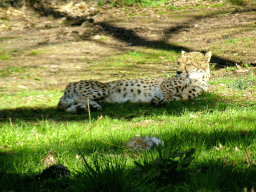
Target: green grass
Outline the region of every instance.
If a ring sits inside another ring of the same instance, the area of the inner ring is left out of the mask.
[[[0,56],[0,60],[8,60],[10,58],[10,54],[3,54]]]
[[[154,107],[147,103],[102,104],[104,110],[82,114],[70,114],[56,109],[59,99],[63,94],[59,87],[38,91],[28,88],[21,92],[9,92],[10,87],[6,85],[0,86],[0,97],[1,101],[0,110],[0,186],[3,191],[65,191],[111,191],[166,191],[242,191],[246,185],[249,189],[256,185],[254,179],[256,168],[255,120],[256,118],[255,101],[253,97],[243,99],[243,94],[248,92],[254,94],[256,81],[254,73],[236,77],[225,74],[235,71],[238,67],[229,67],[223,70],[225,75],[211,78],[210,85],[214,87],[213,91],[205,93],[194,101],[176,101],[163,106]],[[129,78],[161,76],[167,77],[172,76],[173,70],[168,70],[168,66],[176,61],[180,54],[173,51],[158,50],[147,48],[136,48],[120,55],[115,54],[100,60],[94,60],[87,56],[82,59],[87,65],[83,70],[93,74],[82,77],[88,79],[95,76],[108,81],[114,78]],[[54,159],[67,167],[71,172],[71,177],[54,180],[48,180],[42,183],[25,183],[29,177],[42,172],[45,168],[44,159],[49,153],[53,153]],[[158,137],[165,141],[164,149],[160,148],[140,152],[130,151],[123,146],[136,135]],[[0,73],[1,78],[13,77],[18,74],[22,80],[28,78],[41,85],[45,77],[35,74],[22,74],[32,69],[15,66],[6,66]],[[233,46],[244,39],[226,39],[223,44]],[[181,151],[192,151],[196,149],[194,154],[177,157],[171,156]],[[12,56],[12,52],[0,51],[0,58],[7,60]],[[39,55],[45,52],[28,50],[26,55]],[[186,165],[182,159],[189,158],[189,167],[181,168],[177,165]],[[170,5],[168,9],[179,10],[193,7],[178,7]],[[165,157],[157,166],[155,161],[161,154]],[[145,170],[135,172],[134,168],[138,168],[139,163]],[[223,3],[216,3],[209,7],[222,7]],[[146,6],[152,5],[151,1],[145,1]],[[244,41],[251,41],[253,38],[245,38]],[[99,40],[108,40],[106,36]],[[37,68],[39,72],[46,69]],[[4,36],[1,40],[8,39]],[[183,177],[178,177],[179,172]],[[219,70],[215,69],[216,75]],[[171,182],[166,184],[166,180]]]
[[[163,63],[167,61],[170,62],[174,62],[177,60],[178,56],[178,54],[174,52],[159,50],[149,49],[145,49],[141,51],[131,51],[121,56],[111,57],[110,60],[118,61],[122,62],[126,65],[144,64],[147,63]]]
[[[110,169],[105,167],[107,162],[116,165],[110,170],[115,174],[122,175],[121,179],[114,182],[128,186],[132,183],[130,170],[135,166],[134,161],[145,159],[150,162],[157,158],[158,154],[156,150],[140,154],[127,151],[123,146],[128,140],[138,134],[142,136],[146,135],[159,137],[167,142],[170,138],[169,143],[182,151],[195,148],[195,158],[191,164],[190,169],[195,170],[201,170],[194,178],[189,177],[189,171],[186,171],[186,184],[178,182],[174,186],[164,187],[164,189],[193,191],[205,188],[211,190],[225,190],[239,191],[245,186],[252,186],[251,173],[255,170],[254,161],[255,155],[250,156],[252,164],[245,161],[246,154],[250,149],[253,155],[256,149],[255,139],[255,122],[256,114],[255,106],[243,107],[235,104],[231,105],[218,99],[218,95],[206,94],[202,95],[200,100],[173,102],[161,107],[154,107],[148,104],[131,103],[119,104],[103,104],[103,111],[91,112],[91,122],[87,114],[75,115],[57,111],[55,107],[62,93],[46,91],[41,93],[35,92],[20,93],[13,95],[0,95],[1,100],[6,100],[5,105],[1,107],[1,120],[2,130],[0,138],[0,151],[1,172],[8,172],[9,176],[7,175],[2,182],[10,182],[11,174],[17,174],[31,176],[42,171],[45,166],[42,162],[44,158],[49,152],[53,151],[58,162],[68,167],[72,173],[71,181],[76,187],[89,185],[88,180],[84,181],[80,178],[88,177],[81,157],[85,157],[91,167],[97,168],[94,161],[96,157],[102,158],[98,166],[104,165],[102,171],[93,176],[100,180]],[[141,189],[147,185],[139,180],[137,184],[132,185],[136,189]],[[16,188],[11,185],[7,185],[4,189],[9,191]],[[151,183],[152,189],[161,189],[156,185]],[[240,151],[234,151],[237,145]],[[228,177],[219,177],[224,174]],[[228,157],[228,162],[223,160]],[[233,178],[233,180],[226,179],[229,177]],[[103,116],[98,122],[99,116]],[[220,149],[217,151],[214,145]],[[220,143],[223,147],[219,148]],[[21,176],[20,180],[25,179]],[[240,185],[235,184],[239,181]]]
[[[228,39],[223,42],[225,43],[235,43],[241,40],[239,39]]]
[[[11,56],[11,55],[2,49],[0,49],[0,60],[8,60]]]
[[[13,39],[19,38],[19,36],[2,36],[1,38],[0,36],[0,41],[3,41]],[[0,23],[1,25],[1,21],[0,19]]]
[[[31,51],[31,55],[39,55],[42,54],[36,51]]]
[[[144,49],[134,51],[130,51],[123,54],[118,54],[104,58],[104,60],[99,61],[89,60],[86,56],[81,60],[90,64],[91,65],[83,69],[85,71],[91,71],[95,74],[100,76],[104,76],[106,74],[110,75],[114,77],[118,75],[123,74],[120,78],[133,79],[131,78],[145,77],[152,76],[150,77],[160,76],[162,72],[162,67],[165,67],[164,74],[167,75],[173,75],[175,70],[166,68],[169,64],[176,61],[179,55],[179,54],[173,51],[157,50],[150,48],[142,48]],[[103,81],[107,81],[104,78]],[[111,79],[107,79],[108,81]]]
[[[154,107],[147,103],[102,104],[104,110],[82,114],[72,114],[57,110],[56,107],[59,99],[63,93],[52,89],[41,91],[33,91],[27,88],[26,92],[5,93],[0,94],[0,99],[4,101],[0,107],[0,123],[1,127],[0,142],[0,173],[5,173],[0,181],[3,191],[17,190],[26,191],[40,191],[40,185],[24,182],[34,175],[42,172],[45,168],[44,160],[49,153],[53,153],[55,160],[67,167],[71,172],[71,179],[46,180],[45,190],[62,189],[63,185],[73,186],[74,190],[105,191],[111,183],[115,184],[113,190],[126,191],[240,191],[246,186],[250,188],[256,184],[251,178],[256,170],[255,155],[256,148],[255,139],[255,123],[256,113],[254,100],[244,100],[241,96],[243,92],[255,90],[255,76],[252,71],[247,75],[235,78],[228,76],[222,76],[211,80],[210,85],[220,87],[209,93],[205,93],[196,100],[192,101],[180,101],[172,102],[163,106]],[[179,54],[162,50],[146,49],[141,49],[123,54],[110,56],[103,61],[92,61],[91,70],[95,70],[97,66],[103,69],[116,70],[126,69],[131,66],[146,65],[152,63],[175,62]],[[129,151],[124,144],[136,135],[158,137],[165,141],[164,149],[155,148],[149,151],[139,152]],[[161,153],[167,155],[175,152],[192,150],[192,148],[196,149],[188,167],[180,169],[175,162],[183,164],[181,159],[169,157],[158,165],[154,163]],[[8,74],[23,72],[23,68],[7,67],[3,72]],[[230,92],[236,94],[231,97],[218,95],[219,93]],[[165,184],[170,175],[178,175],[172,179],[172,185]],[[137,172],[133,171],[138,166],[137,162],[146,170]],[[138,75],[141,71],[134,71],[129,76]],[[14,186],[11,182],[24,183]],[[6,91],[6,87],[1,87],[0,90]],[[166,73],[166,77],[171,75]],[[156,171],[160,169],[160,173]]]
[[[226,3],[222,2],[220,3],[216,3],[207,5],[197,6],[196,7],[200,9],[204,9],[206,8],[213,7],[211,8],[217,7],[217,8],[226,6]]]
[[[115,184],[113,190],[124,191],[240,191],[246,186],[250,188],[256,184],[252,178],[256,168],[255,159],[256,146],[255,141],[255,122],[256,114],[255,100],[242,100],[242,93],[255,90],[255,76],[252,71],[247,75],[235,78],[228,76],[222,76],[211,80],[209,85],[218,86],[213,92],[205,93],[196,100],[192,101],[178,101],[156,107],[146,103],[102,104],[104,110],[82,114],[72,114],[57,110],[56,107],[59,99],[63,93],[52,89],[41,91],[33,91],[27,88],[26,92],[4,93],[0,94],[0,98],[3,102],[0,107],[0,161],[1,165],[0,172],[5,174],[0,180],[3,191],[40,191],[40,185],[25,182],[29,177],[42,172],[45,168],[44,160],[49,153],[53,153],[55,160],[67,167],[71,172],[71,179],[46,180],[45,190],[62,189],[63,185],[73,186],[74,190],[105,191],[111,183]],[[98,67],[105,69],[116,70],[126,69],[131,66],[144,65],[154,63],[175,62],[179,54],[162,50],[146,49],[141,49],[123,54],[110,56],[103,61],[92,61],[91,71]],[[155,148],[149,151],[138,152],[130,151],[124,147],[127,142],[136,135],[158,137],[165,141],[164,149]],[[188,167],[180,169],[178,165],[182,160],[167,155],[181,151],[190,151],[193,147],[196,151],[190,159]],[[4,71],[8,73],[23,72],[22,68],[7,67]],[[159,164],[154,163],[161,153],[165,154],[167,158]],[[221,96],[219,93],[233,92],[235,97]],[[134,172],[139,163],[145,171]],[[165,184],[171,175],[178,175],[171,179],[172,185]],[[12,186],[13,181],[24,184]],[[134,76],[138,75],[140,71],[132,71]],[[6,87],[1,87],[0,90],[6,91]],[[171,75],[166,73],[166,77]]]
[[[229,88],[236,90],[246,90],[252,87],[254,87],[254,86],[256,82],[255,78],[254,80],[244,79],[246,78],[240,78],[242,79],[237,79],[229,84],[228,85]]]
[[[6,66],[4,70],[0,70],[0,77],[4,77],[14,73],[21,73],[26,71],[28,69],[23,67],[18,67]]]
[[[128,5],[132,5],[138,2],[143,6],[146,7],[153,6],[157,6],[161,4],[164,4],[168,2],[167,0],[125,0],[125,4]]]

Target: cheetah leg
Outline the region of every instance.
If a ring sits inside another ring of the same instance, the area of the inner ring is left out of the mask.
[[[80,110],[79,109],[81,110],[82,109],[84,109],[84,111],[87,111],[87,109],[86,105],[73,104],[73,106],[72,104],[69,108],[68,107],[66,111],[72,113],[76,113]]]
[[[76,103],[72,105],[68,108],[67,107],[67,112],[75,113],[79,112],[83,112],[88,111],[88,104],[86,103]],[[101,107],[97,102],[91,101],[89,105],[90,105],[91,108],[99,110],[101,109]]]
[[[74,99],[69,99],[64,96],[63,95],[60,99],[60,100],[57,107],[59,109],[66,109],[70,107],[70,106],[74,104]]]
[[[67,109],[66,111],[68,112],[75,113],[80,112],[84,112],[88,111],[88,105],[83,103],[76,103],[72,105],[68,108]]]
[[[100,105],[95,101],[94,101],[89,98],[85,96],[81,96],[75,99],[75,103],[80,104],[82,106],[83,106],[82,104],[86,105],[86,109],[87,108],[88,102],[89,100],[89,104],[91,108],[95,109],[100,110],[102,109],[101,105]]]
[[[154,96],[151,101],[151,104],[154,105],[164,104],[168,102],[164,97],[162,93],[162,92],[157,90]]]
[[[156,96],[154,96],[151,101],[151,104],[154,105],[159,105],[168,103],[168,101],[163,98],[162,99]]]

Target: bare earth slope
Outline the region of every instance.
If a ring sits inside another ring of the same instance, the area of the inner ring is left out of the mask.
[[[0,41],[0,92],[7,92],[40,89],[53,89],[62,90],[68,82],[83,79],[98,79],[103,81],[124,78],[133,78],[130,70],[137,70],[136,78],[144,73],[148,76],[153,77],[173,72],[176,66],[175,60],[159,57],[159,62],[143,63],[132,68],[125,65],[121,68],[110,67],[105,68],[99,64],[108,58],[117,55],[121,55],[130,51],[138,51],[144,48],[151,48],[159,50],[173,51],[177,53],[182,50],[189,51],[213,51],[213,56],[211,62],[216,63],[218,67],[233,66],[237,63],[241,65],[249,64],[253,68],[256,62],[256,9],[254,4],[250,4],[241,6],[222,3],[211,3],[207,2],[203,4],[189,3],[181,5],[177,3],[155,7],[113,7],[109,5],[99,6],[92,4],[69,4],[61,6],[51,5],[46,9],[31,10],[24,7],[19,9],[9,8],[0,10],[0,28],[1,32]]]

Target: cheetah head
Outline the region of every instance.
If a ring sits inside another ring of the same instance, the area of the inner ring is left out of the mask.
[[[208,81],[210,77],[210,73],[209,64],[211,57],[212,54],[211,51],[207,52],[205,55],[199,52],[189,52],[187,53],[184,51],[181,52],[181,56],[178,60],[179,67],[177,71],[176,77],[188,78],[197,79],[203,81]]]

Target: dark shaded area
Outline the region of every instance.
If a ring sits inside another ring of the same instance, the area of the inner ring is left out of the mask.
[[[140,46],[172,51],[179,52],[182,50],[187,51],[199,51],[197,50],[193,50],[186,47],[180,46],[165,42],[170,39],[171,39],[173,34],[177,34],[183,31],[189,31],[189,29],[196,21],[217,16],[223,13],[213,13],[203,16],[195,16],[188,20],[174,27],[163,29],[164,33],[164,38],[161,40],[152,41],[141,37],[133,30],[115,26],[109,22],[95,22],[93,26],[100,25],[103,32],[108,34],[122,41],[127,43],[131,46]],[[67,25],[81,25],[85,21],[90,22],[88,23],[93,23],[93,19],[91,19],[89,15],[81,17],[71,17],[60,12],[44,6],[39,7],[41,8],[33,8],[43,16],[47,16],[52,15],[54,18],[65,17],[67,18],[67,21],[73,21]],[[211,63],[217,63],[216,67],[221,68],[227,65],[231,66],[235,66],[235,64],[240,62],[232,60],[216,56],[213,55],[211,59]],[[250,8],[237,9],[229,13],[235,15],[236,13],[256,11],[256,8],[252,7],[248,7]],[[87,34],[83,39],[88,40]],[[256,65],[255,63],[251,63],[252,66]],[[102,31],[98,30],[97,32],[99,33]]]
[[[225,111],[226,108],[231,106],[231,103],[226,103],[220,100],[216,94],[205,93],[196,100],[173,101],[159,106],[154,106],[149,103],[136,103],[128,102],[120,104],[118,103],[109,103],[101,102],[102,110],[91,110],[91,118],[96,120],[101,116],[106,116],[115,119],[120,119],[129,121],[135,118],[143,116],[145,117],[155,115],[159,115],[166,114],[172,116],[179,116],[183,115],[184,111],[193,112],[203,111],[207,108],[209,112],[216,110],[221,111]],[[62,110],[58,110],[57,107],[47,107],[23,107],[11,109],[0,109],[0,123],[17,123],[25,121],[26,122],[37,123],[43,120],[62,122],[75,121],[80,121],[89,120],[89,113],[85,112],[78,114],[69,113]],[[255,105],[249,102],[245,105],[250,106]]]
[[[252,165],[248,166],[245,162],[237,162],[233,161],[225,162],[221,159],[194,163],[182,172],[182,179],[176,175],[171,175],[169,182],[162,182],[156,179],[160,176],[153,173],[147,172],[147,170],[154,169],[156,159],[149,160],[148,158],[146,168],[143,175],[139,170],[132,168],[126,171],[124,164],[116,165],[116,162],[106,161],[106,164],[110,164],[110,166],[104,166],[95,172],[91,169],[87,169],[85,168],[77,171],[75,175],[69,178],[65,177],[52,179],[48,179],[38,182],[31,182],[28,176],[20,174],[15,174],[8,172],[0,171],[0,186],[3,191],[8,191],[12,190],[17,191],[43,191],[41,190],[51,191],[114,191],[110,189],[119,189],[119,191],[145,191],[141,190],[146,186],[149,187],[146,191],[156,191],[156,187],[167,190],[174,190],[177,185],[181,186],[185,183],[187,187],[191,188],[191,192],[200,189],[215,191],[215,190],[223,192],[230,191],[241,191],[246,185],[250,190],[256,183],[255,179],[256,170],[256,166]],[[91,160],[87,165],[94,169],[93,164]],[[113,188],[109,188],[112,184]],[[146,174],[149,174],[147,179]],[[172,183],[172,186],[167,184]]]
[[[29,173],[28,176],[12,173],[16,169],[14,165],[17,158],[23,158],[27,155],[33,156],[36,163],[41,161],[35,158],[41,153],[48,150],[53,149],[57,151],[61,154],[64,147],[67,153],[74,153],[74,150],[78,150],[84,156],[90,155],[95,152],[105,154],[124,154],[122,141],[111,139],[110,145],[103,140],[89,141],[79,141],[79,143],[71,143],[67,140],[64,140],[64,146],[60,144],[49,142],[49,145],[45,146],[36,150],[24,149],[17,151],[0,153],[0,163],[4,168],[8,167],[7,171],[0,168],[1,177],[0,178],[0,184],[7,184],[1,189],[20,191],[24,191],[24,189],[31,189],[31,191],[40,190],[44,189],[58,191],[68,189],[68,191],[76,191],[81,190],[86,191],[88,186],[86,171],[77,173],[69,179],[67,178],[61,178],[57,180],[46,180],[43,184],[39,185],[33,182],[23,182],[27,179],[32,177],[36,173]],[[246,186],[250,188],[255,185],[254,176],[256,172],[256,167],[253,163],[249,164],[245,161],[232,161],[224,162],[222,158],[218,160],[204,161],[200,163],[193,164],[192,168],[193,177],[189,174],[185,175],[185,181],[187,186],[196,182],[198,185],[210,190],[229,191],[236,191]],[[189,129],[183,130],[176,129],[175,133],[166,131],[160,137],[166,141],[171,139],[173,145],[179,146],[183,148],[188,148],[187,143],[191,143],[190,147],[194,147],[197,151],[201,151],[201,146],[203,142],[207,150],[212,150],[213,146],[218,146],[219,142],[224,146],[234,142],[240,145],[246,158],[248,146],[252,145],[256,135],[256,130],[251,130],[243,131],[235,129],[236,123],[241,121],[250,122],[256,121],[250,117],[246,118],[241,116],[241,118],[231,119],[213,119],[207,126],[215,126],[214,122],[221,124],[233,121],[232,125],[227,129],[221,129],[217,128],[212,132],[196,132]],[[143,115],[144,117],[166,113],[175,116],[179,116],[183,114],[184,109],[189,112],[201,111],[207,109],[209,114],[214,110],[224,111],[230,105],[224,104],[216,106],[217,101],[213,99],[209,100],[189,101],[174,102],[163,106],[153,107],[148,104],[137,103],[113,104],[103,104],[104,112],[95,112],[91,113],[93,119],[97,119],[101,115],[114,118],[130,120]],[[43,119],[58,121],[81,121],[82,127],[85,119],[88,119],[88,114],[76,115],[58,111],[54,108],[36,109],[28,109],[8,110],[12,114],[11,121],[7,118],[3,122],[8,121],[13,124],[26,121],[37,122]],[[208,186],[204,185],[206,177],[212,179],[212,185]],[[123,182],[132,182],[124,178],[115,181],[122,186]],[[36,127],[37,131],[43,134],[43,128]],[[73,139],[78,138],[79,140],[79,135],[74,135]],[[90,134],[90,131],[86,131],[82,134]],[[23,117],[26,113],[31,115]],[[125,172],[124,167],[120,172]],[[46,114],[52,114],[46,118]],[[67,168],[72,170],[72,166]],[[169,190],[173,189],[171,185]],[[16,182],[13,186],[12,182]],[[3,109],[0,114],[3,114]],[[112,176],[108,174],[108,177]]]
[[[42,16],[49,17],[47,16],[51,16],[56,19],[65,17],[66,19],[66,25],[73,26],[79,26],[84,22],[86,21],[90,23],[93,23],[93,19],[88,15],[84,16],[80,16],[74,17],[68,15],[67,13],[58,11],[46,5],[42,4],[38,4],[38,6],[33,6],[32,9],[37,12]]]
[[[99,116],[106,116],[117,119],[124,119],[129,121],[134,118],[142,116],[150,116],[153,114],[161,114],[165,113],[171,115],[179,116],[183,114],[185,108],[188,111],[195,111],[205,110],[206,105],[209,110],[225,110],[226,107],[230,106],[230,104],[223,104],[223,106],[216,106],[216,102],[219,102],[217,97],[219,96],[207,93],[209,95],[208,99],[196,100],[174,101],[164,105],[153,106],[149,103],[136,103],[128,102],[120,104],[118,103],[109,103],[101,102],[102,110],[95,111],[91,111],[91,118],[97,120]],[[57,110],[57,106],[55,107],[23,107],[12,109],[0,109],[0,122],[15,123],[20,121],[31,122],[37,122],[43,120],[64,121],[62,122],[71,121],[82,121],[89,119],[89,113],[85,112],[80,114],[74,114],[66,112],[61,110]]]
[[[1,190],[4,191],[16,191],[14,192],[30,191],[73,191],[72,188],[71,181],[69,178],[65,177],[61,177],[53,179],[49,178],[39,181],[35,181],[26,175],[18,174],[14,174],[10,173],[0,172],[0,182]]]
[[[131,46],[142,46],[149,47],[157,49],[167,50],[172,51],[179,52],[183,50],[188,52],[192,51],[196,51],[198,50],[193,50],[185,47],[167,43],[164,41],[153,41],[147,40],[139,36],[132,30],[114,26],[108,23],[109,22],[106,22],[102,23],[96,23],[96,24],[101,26],[104,30],[104,31],[118,39],[125,42],[130,43]],[[227,65],[231,66],[235,66],[236,62],[237,64],[238,62],[213,55],[211,58],[211,63],[217,63],[216,67],[222,68],[223,67]],[[184,27],[179,26],[176,28],[170,28],[169,31],[180,31],[184,29]]]
[[[32,179],[31,177],[31,182],[39,182],[49,179],[54,179],[64,177],[68,177],[70,176],[70,172],[67,167],[66,167],[61,164],[57,164],[57,165],[50,166],[50,167],[46,169],[40,174],[35,175]]]

